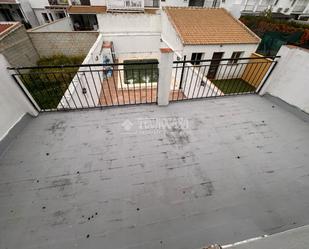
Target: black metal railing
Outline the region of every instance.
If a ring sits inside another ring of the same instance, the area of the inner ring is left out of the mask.
[[[236,95],[256,93],[257,91],[265,81],[273,69],[277,62],[275,59],[280,57],[261,57],[218,59],[194,61],[190,60],[174,61],[172,77],[172,84],[170,94],[170,101],[175,101],[191,99],[216,97],[221,96]]]
[[[158,61],[152,61],[145,62],[131,62],[111,64],[92,64],[36,67],[25,67],[9,68],[12,72],[13,77],[21,89],[25,92],[36,107],[41,111],[51,111],[70,110],[101,107],[127,105],[134,104],[157,103],[158,69]]]

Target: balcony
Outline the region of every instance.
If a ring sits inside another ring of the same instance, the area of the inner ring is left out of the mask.
[[[68,6],[68,0],[48,0],[50,6]]]
[[[144,0],[107,0],[107,10],[110,11],[143,11],[144,9]]]

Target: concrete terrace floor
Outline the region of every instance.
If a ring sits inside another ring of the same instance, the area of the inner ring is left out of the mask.
[[[174,103],[166,107],[147,105],[124,107],[79,112],[55,113],[46,113],[31,121],[11,144],[0,160],[0,248],[16,249],[41,248],[65,249],[76,248],[132,249],[159,248],[196,249],[213,243],[226,244],[266,234],[272,234],[309,223],[309,125],[283,108],[262,97],[251,95],[207,100]],[[182,128],[175,125],[164,129],[143,129],[139,128],[140,118],[163,120],[168,117],[187,118],[187,124]]]

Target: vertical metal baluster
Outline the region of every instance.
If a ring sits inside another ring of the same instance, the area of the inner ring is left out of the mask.
[[[93,98],[93,97],[89,84],[88,80],[85,73],[86,72],[88,71],[83,71],[83,75],[86,82],[86,84],[88,88],[90,96],[92,100],[94,106],[95,108],[96,104]]]
[[[173,67],[172,71],[173,69],[173,72],[175,68],[176,69],[175,71],[174,84],[172,93],[171,98],[172,102],[174,100],[174,96],[176,89],[176,85],[177,71],[177,65],[176,68]],[[178,95],[180,90],[181,89],[178,89]],[[173,76],[173,73],[172,74]]]
[[[195,84],[193,91],[193,98],[195,93],[195,92],[197,84],[198,84],[200,73],[201,65],[198,65],[199,68],[197,74]],[[199,96],[195,97],[196,98]]]
[[[44,75],[47,80],[49,84],[51,89],[52,89],[51,93],[55,99],[56,100],[58,99],[58,97],[56,93],[55,92],[55,87],[51,85],[55,85],[53,84],[52,83],[47,75],[49,73],[42,73],[42,75]],[[58,102],[56,101],[56,107],[57,111],[59,110],[58,106]],[[61,101],[61,99],[60,97],[60,102],[63,108],[64,108],[64,107]],[[62,97],[64,95],[60,96]],[[45,87],[45,84],[44,85]]]
[[[83,87],[80,80],[79,75],[79,73],[78,70],[76,74],[79,82],[79,84],[81,88],[82,90],[83,88]],[[82,93],[84,97],[88,107],[90,107],[88,101],[88,100],[84,93]]]
[[[77,108],[77,106],[74,99],[72,94],[69,88],[69,86],[66,81],[63,75],[63,72],[61,71],[59,72],[63,80],[63,81],[67,88],[66,87],[67,90],[70,94],[72,100],[75,107],[76,110]]]
[[[63,108],[66,109],[71,109],[71,107],[65,95],[66,89],[65,90],[62,86],[62,84],[59,84],[58,86],[60,91],[61,91],[62,98],[64,98],[66,103],[67,103],[68,107],[69,108]],[[52,74],[55,80],[55,82],[58,82],[57,78],[54,71],[53,73],[52,71]]]
[[[266,72],[264,75],[263,77],[263,75],[259,75],[257,81],[258,82],[260,83],[256,86],[255,93],[256,91],[259,87],[262,82],[263,79],[266,74],[267,74],[269,69],[274,61],[270,62],[268,61],[264,63],[263,64],[261,72],[262,70],[262,72],[266,69]],[[265,68],[267,68],[267,66],[269,63],[270,65],[268,69]]]
[[[151,101],[150,101],[152,104],[153,100],[153,70],[154,64],[152,64],[151,67],[151,84],[150,88],[151,86],[150,90],[152,91],[150,91],[151,95]]]
[[[258,67],[260,63],[260,62],[257,61],[255,64],[255,68],[254,68],[252,76],[254,76],[249,78],[247,83],[251,86],[252,86],[250,83],[250,81],[255,79],[257,74],[257,71],[259,70],[256,70]],[[242,94],[246,93],[245,92],[245,91],[246,90],[242,91]],[[250,92],[252,91],[249,91],[249,88],[248,91]]]
[[[156,90],[156,103],[158,103],[158,98],[159,86],[160,76],[160,72],[158,66],[155,68],[155,71],[158,73],[156,73],[158,78]]]
[[[127,92],[128,94],[129,104],[131,104],[130,95],[130,89],[128,79],[128,75],[126,70],[123,66],[124,76],[124,77],[127,81],[127,84],[124,79],[124,84],[126,84]]]
[[[117,71],[119,76],[121,88],[123,103],[124,106],[126,103],[124,95],[123,85],[122,80],[121,73],[121,68],[120,70],[119,66],[117,66]],[[125,69],[122,70],[123,72],[124,70]]]
[[[185,71],[186,61],[186,57],[187,59],[186,55],[184,55],[182,67],[181,72],[181,76],[179,86],[179,90],[182,89],[183,83],[184,69]],[[183,100],[184,96],[184,90],[183,89],[183,91],[182,98]],[[179,95],[179,91],[178,93],[177,100],[178,100]],[[178,68],[178,63],[177,66]],[[188,69],[187,72],[188,74]],[[184,89],[186,89],[184,88],[183,88]]]
[[[81,105],[81,108],[85,108],[84,107],[81,100],[80,96],[75,85],[74,79],[74,75],[73,78],[71,72],[67,72],[67,73],[70,77],[71,78],[71,82],[74,88],[77,95],[79,101]]]
[[[221,68],[222,70],[223,66],[227,64],[224,64],[224,60],[222,65],[220,62],[219,67],[219,72],[216,74],[218,75],[217,79],[220,80]],[[223,92],[221,89],[214,84],[217,88],[216,96],[217,94],[218,96],[218,91],[220,90],[221,92],[220,97]],[[224,77],[227,67],[228,66],[226,66],[222,76],[222,78]],[[214,93],[214,89],[213,87],[213,91]],[[205,96],[208,97],[208,95]],[[209,67],[210,69],[210,64]]]
[[[104,72],[104,69],[103,71],[103,76],[105,77],[108,88],[109,94],[111,101],[111,105],[114,106],[113,98],[110,87],[108,78],[107,73]],[[110,105],[108,104],[107,104],[108,106]]]
[[[38,76],[41,83],[45,90],[45,94],[46,94],[44,97],[45,99],[50,96],[51,96],[52,92],[50,95],[49,90],[49,89],[46,85],[44,80],[40,77],[46,74],[43,72],[38,75]],[[57,106],[57,102],[52,96],[51,99],[51,104]],[[54,108],[49,108],[52,109]]]
[[[117,82],[116,82],[114,74],[114,69],[112,74],[114,85],[113,83],[114,87],[117,100],[117,105],[119,105],[118,90],[118,86],[115,86],[119,83]],[[118,71],[118,68],[117,69]]]
[[[198,98],[202,98],[203,96],[203,95],[200,97],[199,96],[200,91],[201,87],[201,80],[200,82],[198,91],[197,95],[197,99]],[[202,75],[201,79],[202,78],[203,81],[205,76],[206,65],[203,65],[204,69]],[[206,87],[207,85],[207,80],[206,82]],[[205,90],[205,87],[204,88]]]
[[[134,80],[135,82],[134,77],[134,73],[133,68],[131,69],[132,71],[133,85],[134,97],[134,101],[136,105],[136,98],[135,88],[135,84]]]
[[[243,94],[244,90],[245,92],[245,86],[246,88],[245,83],[243,87],[239,86],[237,90],[238,90],[238,94]],[[252,64],[252,67],[250,68],[250,72],[251,70],[252,68],[252,71],[253,75],[257,64],[255,64],[257,63],[253,61],[251,64]],[[245,64],[247,65],[251,62],[250,61]],[[251,78],[252,74],[249,76],[249,77],[251,81]],[[248,82],[247,82],[248,84],[250,83]]]
[[[236,94],[232,92],[232,90],[236,83],[236,87],[238,83],[238,79],[236,78],[235,80],[235,74],[237,71],[237,69],[239,65],[237,62],[236,64],[232,64],[232,67],[235,67],[233,72],[232,75],[231,81],[228,80],[227,83],[228,81],[228,93],[229,91],[228,95],[233,95]]]
[[[91,71],[91,66],[89,66],[89,71],[91,75],[92,80],[94,85],[95,91],[97,95],[99,104],[101,107],[102,104],[101,103],[100,96],[97,89],[96,83],[94,79],[92,69]],[[96,103],[95,106],[96,107],[99,105]]]
[[[213,90],[210,97],[212,97],[214,96],[212,96],[215,90],[215,88],[216,86],[217,90],[216,93],[214,97],[215,97],[217,96],[219,90],[222,91],[220,92],[225,94],[224,91],[214,84],[215,86],[214,88],[213,86]],[[225,65],[226,65],[226,67],[222,76],[221,80],[223,79],[224,81],[225,74],[229,64],[228,65],[228,60]],[[232,68],[230,65],[228,72],[228,76],[229,76]],[[220,80],[220,76],[219,74],[219,79],[217,80]],[[210,69],[210,66],[209,67]]]
[[[235,95],[239,95],[244,94],[244,93],[246,90],[247,86],[244,84],[237,84],[239,85],[234,88]],[[240,71],[238,72],[240,72],[244,69],[242,68],[245,64],[247,67],[248,63],[244,62],[246,63],[242,63],[242,66]],[[239,79],[242,81],[245,81],[240,77]],[[248,81],[247,83],[249,84]]]
[[[206,85],[207,87],[208,83],[209,80],[210,84],[209,86],[206,94],[205,97],[206,99],[208,96],[208,94],[210,90],[212,85],[215,85],[207,78],[207,74],[205,77],[206,77]],[[202,93],[202,97],[204,97],[204,95],[206,87],[205,86]],[[206,64],[205,67],[205,72],[207,67],[209,68],[209,65]],[[208,70],[209,72],[209,69]]]
[[[146,98],[146,102],[144,103],[148,103],[147,94],[148,89],[147,84],[148,86],[147,77],[147,70],[148,64],[146,68],[145,66],[145,86]]]
[[[185,91],[186,87],[187,87],[188,79],[189,68],[190,66],[186,64],[185,67],[182,68],[186,69],[186,74],[185,81],[183,85],[183,90],[184,88],[183,92],[182,101],[185,97],[185,93],[184,95]],[[186,97],[186,99],[190,99],[188,98]]]
[[[101,88],[100,95],[100,101],[102,96],[103,96],[104,100],[103,99],[103,103],[105,99],[105,103],[106,101],[104,89],[103,83],[100,75],[100,69],[96,71],[92,71],[95,72],[99,75],[98,76]],[[101,106],[100,104],[101,109],[103,109],[103,105],[104,106],[101,100]]]
[[[139,67],[143,65],[140,65],[142,64],[138,65],[139,66],[138,70],[139,82],[140,98],[139,104],[142,103],[142,90],[141,92],[142,82],[140,72],[141,69],[143,69]]]
[[[21,80],[26,88],[27,88],[29,92],[32,96],[37,103],[38,101],[38,105],[39,104],[42,111],[45,111],[45,107],[44,109],[41,101],[40,98],[39,99],[37,95],[36,97],[33,90],[30,90],[33,88],[29,86],[32,84],[27,83],[26,79],[22,76],[24,76],[24,74],[23,75],[18,69],[17,71],[19,76],[21,76],[22,80]],[[29,74],[25,74],[26,75],[29,75],[30,80],[31,78],[30,72]],[[39,90],[40,94],[38,94],[43,96],[44,99],[44,97]]]

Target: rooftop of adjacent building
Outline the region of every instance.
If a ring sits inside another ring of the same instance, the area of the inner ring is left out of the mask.
[[[183,43],[187,45],[232,44],[242,44],[249,43],[257,44],[260,42],[260,38],[238,20],[231,15],[228,11],[223,8],[208,8],[186,7],[167,7],[163,9],[167,14],[170,20],[181,39]]]

